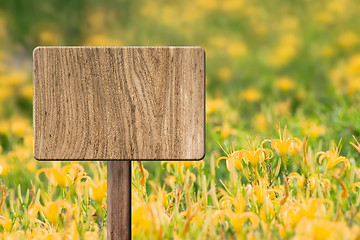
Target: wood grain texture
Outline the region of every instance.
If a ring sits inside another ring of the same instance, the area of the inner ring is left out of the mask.
[[[198,160],[203,158],[205,146],[205,88],[205,53],[201,47],[39,47],[34,50],[33,59],[34,73],[33,77],[34,97],[33,103],[34,157],[39,160],[158,160],[164,159],[175,160]]]
[[[107,179],[108,177],[107,196],[107,239],[114,240],[131,240],[131,162],[121,161],[112,161],[107,163]]]

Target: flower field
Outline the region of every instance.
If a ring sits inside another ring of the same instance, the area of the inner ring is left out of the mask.
[[[69,1],[17,0],[1,0],[0,6],[0,239],[106,239],[107,215],[106,195],[107,183],[106,162],[37,162],[32,155],[32,49],[39,45],[85,45],[89,46],[158,45],[189,45],[202,46],[206,52],[206,119],[206,155],[204,160],[196,162],[132,162],[132,238],[137,239],[360,239],[360,83],[360,3],[356,0],[279,1],[241,0],[147,1],[143,0],[103,2],[90,0]]]

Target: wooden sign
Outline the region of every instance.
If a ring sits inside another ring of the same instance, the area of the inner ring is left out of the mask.
[[[34,50],[33,62],[34,70],[33,82],[34,94],[33,102],[34,157],[39,160],[201,160],[205,154],[205,53],[201,47],[39,47]],[[108,175],[108,194],[107,199],[108,239],[131,239],[131,161],[112,161],[107,163]]]
[[[33,116],[34,136],[34,157],[39,160],[198,160],[204,157],[205,113],[204,101],[205,77],[204,67],[205,55],[201,47],[39,47],[34,50],[34,84]]]

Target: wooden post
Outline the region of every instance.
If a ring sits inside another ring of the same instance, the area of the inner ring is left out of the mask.
[[[131,160],[138,160],[201,160],[205,154],[205,51],[199,47],[37,47],[33,54],[33,81],[34,95],[33,99],[34,157],[39,160],[87,160],[100,161],[115,160],[108,163],[108,239],[131,239]]]
[[[108,223],[107,233],[108,239],[115,240],[124,240],[131,239],[131,161],[108,161],[107,166],[108,181],[107,192],[107,204],[108,208],[107,213],[107,225]]]

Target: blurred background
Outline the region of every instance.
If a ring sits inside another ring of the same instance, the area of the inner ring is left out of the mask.
[[[0,204],[0,224],[4,234],[15,235],[17,231],[40,236],[63,236],[104,238],[106,230],[106,167],[101,163],[54,163],[38,162],[32,158],[32,50],[37,46],[199,46],[206,50],[207,118],[207,152],[205,163],[224,154],[220,146],[229,146],[236,140],[236,146],[244,146],[249,137],[263,139],[277,136],[277,123],[287,124],[289,133],[300,138],[310,136],[309,143],[316,151],[329,147],[333,141],[349,142],[353,135],[360,136],[359,94],[360,86],[360,2],[353,0],[282,1],[238,0],[151,1],[147,0],[118,1],[72,0],[0,0],[0,179],[3,200]],[[164,172],[159,163],[143,163],[155,183],[163,183]],[[346,143],[341,151],[345,155],[358,156],[356,150]],[[219,179],[226,174],[226,169],[218,169]],[[75,220],[65,225],[68,216]],[[210,168],[205,165],[204,172],[210,173]]]

